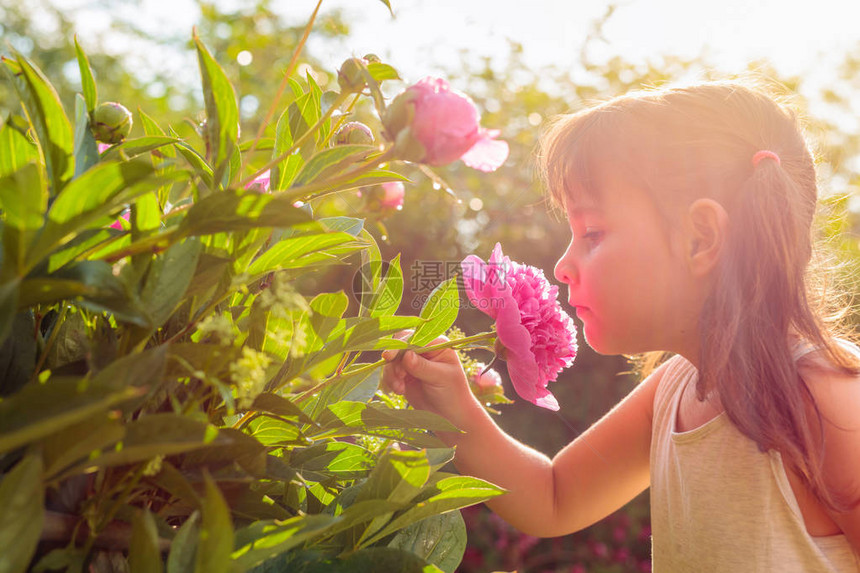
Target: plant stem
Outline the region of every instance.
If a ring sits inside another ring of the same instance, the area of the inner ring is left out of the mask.
[[[36,366],[30,379],[29,383],[33,383],[38,377],[41,369],[44,365],[50,350],[57,338],[61,325],[65,318],[69,306],[62,302],[62,309],[51,330],[51,333],[43,348]]]
[[[449,348],[458,348],[464,345],[485,340],[490,340],[496,336],[496,331],[490,331],[468,337],[451,340],[431,346],[417,347],[409,349],[401,349],[394,360],[399,360],[402,355],[402,350],[411,350],[417,353],[422,354],[427,352]],[[373,370],[389,362],[385,359],[381,359],[373,363],[367,364],[354,370],[346,371],[325,380],[304,392],[296,397],[294,401],[299,402],[305,399],[341,378],[358,374]]]
[[[157,253],[164,251],[180,236],[177,228],[170,231],[153,235],[131,244],[126,247],[108,254],[102,259],[106,262],[111,263],[118,261],[126,257],[146,252]]]
[[[303,34],[295,49],[290,62],[275,96],[264,120],[261,124],[249,151],[249,155],[255,151],[260,140],[266,128],[271,120],[288,83],[289,79],[294,71],[298,61],[299,56],[308,38],[323,0],[318,0],[317,4],[308,22],[305,27]]]

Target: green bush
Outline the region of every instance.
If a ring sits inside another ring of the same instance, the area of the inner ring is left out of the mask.
[[[0,188],[2,240],[0,283],[0,513],[0,571],[97,569],[126,560],[132,571],[454,571],[462,558],[467,536],[459,509],[502,493],[489,483],[440,471],[453,455],[431,432],[454,429],[443,418],[407,407],[400,398],[378,392],[380,361],[367,361],[368,352],[425,344],[449,329],[456,318],[457,284],[448,280],[429,298],[419,316],[396,316],[404,284],[398,258],[383,264],[378,245],[360,217],[314,215],[306,201],[405,178],[392,169],[394,145],[334,144],[334,135],[358,99],[371,99],[381,118],[386,104],[378,85],[398,74],[381,61],[350,60],[350,75],[337,92],[324,92],[311,77],[287,76],[287,97],[271,105],[282,113],[272,130],[241,139],[236,96],[222,68],[195,36],[207,115],[196,137],[183,138],[140,110],[132,118],[145,134],[127,139],[129,119],[114,105],[104,114],[86,55],[77,48],[83,87],[70,122],[49,80],[24,56],[2,59],[26,113],[10,116],[0,129]],[[309,293],[298,287],[303,279],[330,265],[362,266],[367,281],[355,316],[347,316],[351,301],[344,291]],[[405,329],[415,330],[409,342],[393,337]],[[99,146],[93,134],[116,143]],[[270,173],[269,193],[259,178]]]

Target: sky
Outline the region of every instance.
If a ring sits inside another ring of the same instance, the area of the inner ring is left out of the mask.
[[[800,74],[811,77],[830,73],[845,50],[860,48],[860,1],[847,0],[622,0],[604,27],[605,42],[594,43],[595,56],[621,55],[635,62],[658,59],[662,54],[691,57],[704,53],[715,66],[727,72],[741,72],[749,61],[768,58],[782,74]],[[469,58],[494,57],[507,53],[508,39],[522,44],[525,61],[534,66],[553,65],[560,68],[574,66],[581,46],[594,21],[606,12],[609,1],[597,0],[390,0],[396,17],[392,18],[382,0],[324,0],[322,10],[343,9],[352,25],[353,35],[344,42],[314,46],[314,53],[333,69],[348,55],[374,52],[396,66],[408,80],[441,70],[461,57],[461,49],[465,48]],[[149,0],[129,1],[56,0],[77,13],[80,27],[93,33],[105,34],[116,14],[132,15],[155,33],[189,33],[199,14],[194,0]],[[297,24],[304,22],[315,7],[316,0],[289,0],[273,3]],[[222,6],[240,5],[243,0],[216,0]]]

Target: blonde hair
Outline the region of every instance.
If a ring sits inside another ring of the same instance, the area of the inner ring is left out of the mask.
[[[706,301],[699,320],[700,358],[697,392],[700,399],[716,388],[727,414],[736,427],[763,450],[777,449],[824,503],[834,509],[847,507],[823,482],[822,418],[809,387],[799,374],[788,343],[792,332],[823,350],[833,365],[844,372],[860,373],[860,361],[836,343],[837,325],[826,318],[825,306],[812,290],[815,274],[810,268],[815,248],[811,230],[818,196],[813,158],[795,112],[763,91],[737,82],[724,81],[629,94],[558,119],[542,137],[539,158],[540,172],[554,205],[563,208],[583,194],[600,201],[600,171],[611,168],[648,193],[653,200],[669,232],[680,211],[704,196],[719,202],[729,212],[730,224],[725,254],[717,266],[714,289]],[[779,161],[766,158],[754,166],[751,157],[761,149],[777,153]],[[639,362],[654,367],[658,361],[652,353]]]

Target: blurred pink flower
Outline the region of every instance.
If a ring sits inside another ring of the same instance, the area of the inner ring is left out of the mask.
[[[394,181],[392,182],[386,182],[381,184],[382,189],[384,194],[381,203],[382,208],[401,210],[403,206],[405,193],[405,187],[403,183],[399,181]]]
[[[118,230],[123,230],[123,225],[121,221],[123,218],[126,222],[130,222],[130,209],[125,209],[117,220],[108,227]]]
[[[102,153],[111,147],[112,147],[112,145],[108,143],[104,143],[99,142],[97,145],[98,153]]]
[[[541,270],[534,267],[513,262],[502,253],[501,245],[497,243],[487,263],[472,254],[461,262],[466,292],[471,302],[482,311],[494,319],[498,340],[503,348],[500,358],[507,362],[508,370],[515,389],[522,398],[539,406],[553,410],[560,409],[557,401],[547,388],[548,382],[555,381],[559,372],[572,364],[577,352],[575,325],[569,315],[563,311],[557,300],[558,287],[549,283]]]
[[[427,77],[421,80],[396,97],[383,120],[389,138],[395,141],[404,153],[402,158],[434,166],[445,165],[460,159],[468,166],[486,172],[494,171],[507,159],[509,148],[507,142],[495,139],[500,133],[496,130],[488,130],[481,127],[478,110],[468,96],[450,88],[448,82],[443,79]],[[413,140],[418,142],[423,149],[418,149],[412,144]]]
[[[270,183],[271,171],[266,171],[247,184],[245,188],[249,190],[256,190],[265,193],[269,192],[271,181]]]

